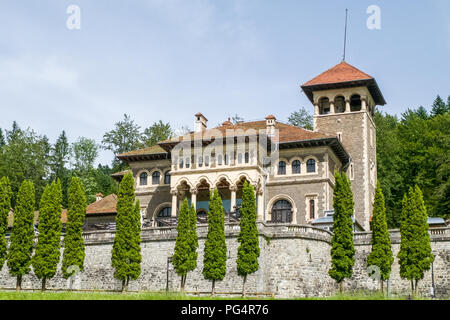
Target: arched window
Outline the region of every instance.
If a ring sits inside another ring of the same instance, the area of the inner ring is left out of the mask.
[[[335,112],[337,113],[341,113],[345,112],[345,98],[343,96],[339,96],[335,98]]]
[[[361,109],[361,100],[360,95],[356,95],[358,94],[351,96],[350,101],[350,108],[352,112],[355,111],[360,111]]]
[[[160,184],[160,173],[159,171],[155,171],[152,175],[152,183],[153,185],[157,185]]]
[[[210,157],[209,156],[205,156],[205,167],[208,167],[210,162]]]
[[[243,158],[243,157],[242,153],[239,153],[238,156],[238,164],[242,164]]]
[[[309,159],[307,162],[307,172],[310,173],[316,172],[316,161],[313,159]]]
[[[162,219],[171,217],[171,207],[166,207],[162,209],[158,212],[157,218],[162,218]],[[159,221],[158,222],[158,227],[161,227],[166,225]]]
[[[224,158],[224,164],[227,165],[229,164],[229,157],[227,153],[225,153]]]
[[[183,159],[180,159],[179,162],[179,168],[182,169],[183,169],[184,166]]]
[[[300,174],[301,172],[301,164],[299,160],[296,160],[292,162],[292,173],[295,174]]]
[[[203,158],[204,157],[200,156],[198,158],[198,166],[201,167],[203,166]]]
[[[222,165],[222,160],[223,158],[221,154],[219,154],[218,157],[218,165]]]
[[[170,171],[166,171],[164,175],[164,184],[170,184],[171,182],[171,180]]]
[[[190,167],[190,159],[188,156],[185,160],[185,167],[188,168]]]
[[[286,173],[286,162],[282,161],[280,161],[278,165],[278,175],[285,175]]]
[[[330,106],[329,99],[325,97],[324,97],[319,100],[319,114],[329,114],[330,112]]]
[[[140,183],[138,184],[142,185],[140,186],[147,185],[147,180],[148,174],[145,172],[144,172],[140,174],[140,180],[139,178]]]
[[[245,163],[249,163],[249,154],[247,151],[245,154]]]
[[[290,223],[292,220],[292,206],[290,202],[286,200],[279,200],[273,205],[272,212],[271,221],[275,223]]]
[[[309,202],[309,211],[310,219],[315,219],[315,203],[314,199],[311,199]]]

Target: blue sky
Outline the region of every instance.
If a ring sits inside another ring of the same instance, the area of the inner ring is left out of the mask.
[[[381,108],[391,114],[399,114],[409,107],[429,106],[438,93],[445,98],[450,94],[450,0],[408,1],[321,0],[311,1],[289,0],[85,0],[55,0],[25,1],[1,0],[0,5],[0,84],[1,128],[9,128],[15,119],[23,127],[30,127],[54,140],[65,129],[71,142],[81,135],[101,141],[103,134],[127,113],[143,128],[160,119],[176,128],[186,125],[192,128],[196,111],[204,113],[212,127],[236,113],[247,120],[261,119],[272,113],[281,121],[286,121],[290,113],[302,106],[314,109],[298,86],[340,62],[342,57],[345,8],[349,8],[348,39],[346,61],[375,77],[388,104]],[[81,30],[70,30],[66,27],[67,7],[73,3],[81,8]],[[381,8],[381,30],[370,30],[366,27],[367,7],[374,4]],[[99,161],[108,164],[113,157],[109,151],[102,151]]]

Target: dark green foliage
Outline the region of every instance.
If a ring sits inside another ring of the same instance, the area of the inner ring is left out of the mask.
[[[450,202],[449,198],[450,188],[450,161],[447,153],[450,148],[450,112],[436,112],[429,116],[423,107],[416,110],[409,109],[403,113],[400,122],[396,117],[376,112],[375,117],[377,132],[377,173],[386,201],[388,228],[397,228],[400,224],[400,216],[403,195],[408,191],[408,186],[417,184],[423,192],[423,197],[429,216],[439,216],[445,219],[450,219]],[[434,106],[442,105],[442,99],[436,99]]]
[[[376,265],[380,270],[380,276],[381,280],[385,280],[389,279],[391,271],[391,267],[394,260],[391,247],[390,236],[387,228],[386,213],[384,198],[379,182],[377,182],[373,207],[372,222],[372,237],[371,241],[372,249],[367,259],[367,266]]]
[[[5,236],[5,233],[8,227],[8,215],[10,211],[11,207],[11,203],[12,193],[10,185],[9,178],[7,177],[2,177],[0,180],[0,271],[3,266],[6,259],[7,253],[7,244]]]
[[[354,257],[355,251],[353,243],[353,223],[352,219],[354,202],[349,180],[344,172],[341,176],[337,171],[335,174],[335,185],[333,203],[334,210],[333,219],[333,232],[331,253],[332,267],[329,271],[329,275],[340,284],[346,278],[350,278],[353,273]]]
[[[14,212],[14,222],[10,240],[10,244],[7,257],[8,261],[7,262],[10,274],[17,277],[17,289],[21,289],[21,284],[22,276],[29,273],[34,240],[34,227],[33,223],[35,202],[35,192],[33,183],[28,180],[22,181],[22,183],[18,193],[16,206]]]
[[[179,210],[177,226],[177,236],[174,253],[172,261],[177,274],[181,276],[181,291],[184,291],[185,281],[188,272],[192,271],[196,268],[198,255],[197,251],[198,243],[198,237],[196,231],[196,212],[194,207],[189,208],[188,200],[185,198]]]
[[[302,106],[299,110],[292,113],[291,114],[288,119],[288,123],[295,126],[310,130],[313,130],[313,116],[303,107]]]
[[[62,269],[63,277],[67,279],[76,271],[72,266],[77,267],[79,271],[84,271],[85,247],[82,235],[82,226],[83,228],[86,212],[86,198],[83,187],[79,178],[73,177],[68,190],[68,205],[67,212],[66,233],[63,242],[64,250],[62,264]]]
[[[213,286],[212,293],[214,293],[214,284],[216,280],[222,280],[226,273],[226,264],[227,256],[224,225],[224,212],[221,199],[217,189],[215,189],[210,199],[208,217],[208,232],[206,242],[205,241],[203,274],[205,279],[213,281]]]
[[[414,188],[410,187],[408,194],[405,194],[402,203],[402,211],[400,228],[401,240],[398,256],[400,268],[400,274],[401,278],[416,281],[416,289],[418,281],[424,277],[424,272],[429,269],[434,258],[431,251],[430,237],[428,231],[427,215],[420,188],[416,185]]]
[[[32,129],[22,130],[15,121],[11,130],[6,130],[6,134],[7,140],[5,145],[0,153],[0,176],[8,176],[11,184],[11,188],[13,192],[12,205],[14,208],[16,201],[16,196],[21,185],[25,179],[32,181],[35,187],[35,204],[41,196],[47,182],[45,178],[47,174],[50,154],[50,146],[46,136],[37,135]]]
[[[38,233],[38,240],[35,249],[35,253],[32,259],[32,264],[35,275],[42,280],[42,290],[45,290],[45,284],[47,279],[51,279],[55,274],[57,269],[57,265],[60,259],[60,244],[62,224],[61,222],[62,204],[62,193],[60,180],[58,178],[58,181],[46,186],[40,202]]]
[[[450,110],[450,106],[445,103],[442,98],[438,95],[432,105],[431,115],[434,117],[435,116],[442,115],[448,113]]]
[[[138,278],[141,272],[141,268],[140,264],[142,259],[140,245],[141,241],[140,232],[141,228],[140,219],[140,212],[139,201],[135,201],[134,182],[132,174],[128,173],[123,178],[119,186],[117,205],[116,230],[112,252],[112,265],[115,270],[114,277],[123,281],[123,290],[126,290],[130,279],[134,280]]]
[[[163,123],[160,119],[159,122],[156,122],[151,126],[145,129],[142,136],[142,147],[148,147],[153,146],[157,144],[157,142],[165,140],[171,138],[174,134],[172,129],[169,123]]]
[[[245,283],[247,275],[255,272],[259,269],[258,258],[260,254],[259,241],[259,235],[256,223],[257,214],[256,211],[256,200],[253,186],[246,181],[245,181],[243,186],[242,195],[242,205],[240,211],[240,232],[238,238],[240,245],[238,248],[237,261],[237,271],[239,275],[244,277],[243,281],[243,294],[245,297]]]

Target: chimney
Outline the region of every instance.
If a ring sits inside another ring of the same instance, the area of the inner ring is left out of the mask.
[[[103,199],[103,197],[102,193],[97,193],[96,198],[96,202],[97,202]]]
[[[194,132],[200,132],[204,131],[207,127],[207,122],[208,120],[206,118],[202,113],[199,112],[195,114],[195,119],[196,117],[194,128]]]
[[[269,115],[265,118],[266,120],[266,125],[267,135],[269,136],[273,136],[275,132],[275,127],[276,119],[274,115]]]

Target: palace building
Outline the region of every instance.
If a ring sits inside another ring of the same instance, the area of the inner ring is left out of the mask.
[[[161,226],[174,224],[181,202],[186,198],[196,209],[199,223],[206,222],[210,192],[217,187],[222,198],[225,213],[229,219],[238,219],[244,180],[254,185],[256,195],[258,220],[271,223],[311,224],[317,219],[325,217],[333,208],[334,171],[345,171],[350,178],[355,202],[354,217],[358,225],[368,231],[376,180],[376,132],[373,118],[376,105],[385,105],[385,100],[374,78],[343,61],[300,87],[314,106],[314,130],[310,131],[278,121],[275,115],[268,115],[263,120],[232,124],[229,119],[217,127],[207,128],[207,118],[201,113],[195,114],[195,130],[183,136],[159,142],[154,146],[121,154],[117,157],[128,163],[135,178],[136,195],[141,205],[143,226]]]

